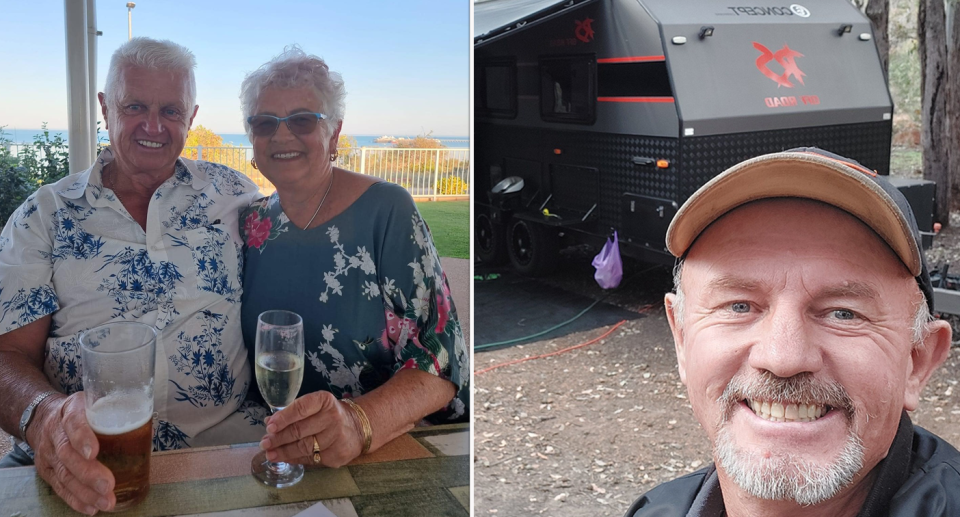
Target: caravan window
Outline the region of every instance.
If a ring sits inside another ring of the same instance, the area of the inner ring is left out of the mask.
[[[516,61],[496,61],[481,64],[477,68],[479,72],[476,87],[476,110],[479,115],[507,118],[514,118],[517,114]]]
[[[592,124],[595,120],[595,109],[596,99],[595,82],[596,61],[593,55],[579,56],[541,58],[540,63],[541,88],[540,93],[541,115],[543,120],[550,121]]]
[[[598,65],[598,97],[672,97],[673,95],[665,61],[655,62],[627,63],[602,63]]]

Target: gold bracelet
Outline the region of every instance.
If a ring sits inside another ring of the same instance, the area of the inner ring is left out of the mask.
[[[365,454],[368,453],[372,442],[372,429],[368,419],[363,408],[350,399],[346,398],[340,400],[352,408],[357,417],[360,422],[362,430],[363,448],[361,454]]]

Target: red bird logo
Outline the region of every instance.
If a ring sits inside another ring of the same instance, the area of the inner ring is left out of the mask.
[[[762,53],[756,60],[756,66],[761,73],[775,82],[780,86],[791,88],[795,86],[789,79],[791,76],[801,84],[804,84],[803,78],[806,74],[800,70],[796,63],[795,59],[804,55],[796,51],[789,48],[786,44],[779,50],[775,53],[771,51],[763,45],[753,41],[753,47]],[[778,75],[766,65],[773,59],[782,66],[784,70],[784,74]]]
[[[575,28],[575,34],[576,38],[585,43],[591,41],[594,37],[594,32],[591,25],[594,20],[586,17],[583,21],[575,20],[576,27]]]

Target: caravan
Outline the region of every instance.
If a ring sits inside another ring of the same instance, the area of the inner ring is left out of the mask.
[[[475,239],[477,256],[486,263],[509,261],[518,272],[531,275],[548,273],[557,260],[561,245],[586,243],[598,247],[617,230],[622,254],[656,263],[673,263],[664,245],[664,234],[678,207],[701,185],[731,165],[757,155],[803,146],[816,146],[856,160],[884,175],[889,174],[893,105],[868,20],[846,0],[802,0],[804,4],[779,4],[772,0],[742,4],[735,0],[492,0],[475,4]],[[901,181],[924,233],[932,231],[933,182]]]

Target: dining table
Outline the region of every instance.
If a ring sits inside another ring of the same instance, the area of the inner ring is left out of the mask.
[[[174,515],[214,517],[287,517],[306,511],[303,515],[330,515],[326,513],[309,513],[318,502],[337,517],[412,516],[466,516],[470,514],[470,426],[464,423],[418,427],[339,469],[306,465],[304,479],[291,487],[276,489],[261,484],[251,473],[251,460],[259,450],[257,443],[239,444],[166,451],[153,453],[150,468],[150,492],[144,502],[131,509],[110,515],[148,517]],[[81,515],[65,504],[31,467],[0,469],[0,517],[53,517]]]

